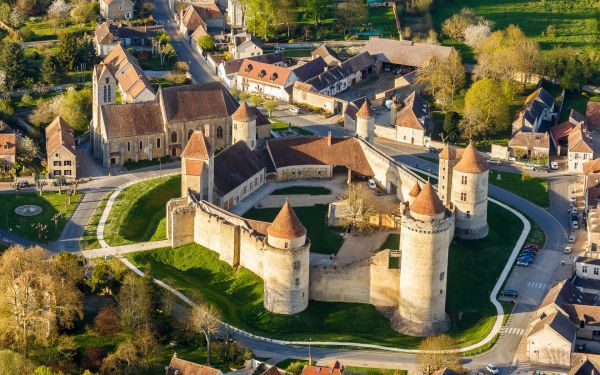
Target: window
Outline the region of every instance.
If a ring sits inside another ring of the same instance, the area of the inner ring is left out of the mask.
[[[204,134],[206,137],[210,137],[210,125],[208,124],[205,125]]]
[[[466,218],[469,219],[471,218],[471,214],[470,211],[467,211],[466,214]]]
[[[299,278],[295,278],[295,286],[299,286],[300,281]]]
[[[600,273],[600,269],[597,267],[595,267],[593,272],[595,276],[596,275],[599,275]]]
[[[443,291],[441,288],[440,290],[440,295],[444,294],[443,293]]]
[[[59,153],[55,153],[55,157],[59,158],[58,157],[60,156]]]
[[[301,262],[299,261],[294,261],[293,265],[293,269],[295,270],[299,270],[300,268]]]
[[[143,148],[143,141],[139,141],[139,149],[142,150]]]
[[[467,196],[466,192],[461,192],[460,199],[461,201],[465,201],[467,200]]]
[[[445,274],[445,272],[441,272],[440,275],[440,281],[444,280]]]
[[[171,143],[176,143],[177,141],[177,134],[174,130],[171,134]]]
[[[466,185],[467,183],[467,176],[461,176],[461,184]]]
[[[70,166],[72,165],[70,160],[66,160],[68,161],[64,161],[64,166]]]
[[[223,129],[220,125],[217,129],[217,138],[223,138]]]
[[[161,144],[161,140],[162,139],[158,138],[156,140],[156,147],[159,148],[160,148]]]
[[[64,175],[69,176],[71,175],[71,170],[64,170]]]
[[[59,170],[54,170],[53,173],[54,176],[59,176],[61,175],[61,171]]]
[[[53,164],[55,166],[61,166],[61,161],[54,161]]]
[[[127,142],[127,151],[131,151],[131,143],[129,142]]]
[[[582,269],[582,273],[587,274],[587,266],[583,266]]]

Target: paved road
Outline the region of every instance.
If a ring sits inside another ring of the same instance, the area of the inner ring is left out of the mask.
[[[179,60],[187,61],[190,64],[189,71],[194,82],[199,83],[214,81],[218,79],[214,71],[208,65],[197,50],[191,46],[186,37],[180,31],[169,8],[167,0],[155,0],[152,14],[155,19],[163,24],[166,32],[170,37],[175,50],[177,53]]]

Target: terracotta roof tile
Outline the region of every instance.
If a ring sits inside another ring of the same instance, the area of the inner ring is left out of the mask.
[[[583,173],[586,175],[593,173],[597,173],[600,172],[600,158],[599,158],[594,159],[594,160],[584,163],[583,168]]]
[[[47,154],[54,154],[62,145],[74,155],[76,154],[75,147],[75,141],[73,129],[58,115],[45,129],[46,139],[46,146]]]
[[[301,375],[342,375],[344,372],[341,366],[336,367],[332,366],[318,366],[306,365],[303,369]]]
[[[186,146],[181,155],[181,158],[208,160],[212,151],[210,143],[201,131],[194,131],[191,136]]]
[[[421,188],[418,182],[417,182],[410,191],[409,194],[409,196],[413,197],[417,197],[421,191]]]
[[[222,117],[227,117],[234,113],[238,106],[237,102],[233,98],[225,89],[221,83],[217,82],[206,83],[169,87],[160,89],[159,97],[164,106],[166,120],[170,122],[178,122],[191,121]]]
[[[544,133],[530,132],[519,131],[511,138],[508,145],[512,147],[526,147],[549,148],[550,146],[550,139],[548,133]]]
[[[123,138],[140,135],[160,134],[164,133],[162,118],[160,107],[158,102],[151,102],[103,105],[101,109],[104,124],[106,128],[107,138]]]
[[[185,360],[179,358],[174,354],[170,362],[166,372],[167,375],[222,375],[222,372],[220,370],[198,364]]]
[[[358,118],[370,118],[374,116],[370,104],[368,100],[365,100],[359,110],[356,114],[357,119]]]
[[[416,214],[423,215],[434,216],[445,212],[445,208],[442,202],[435,191],[431,183],[428,181],[413,202],[410,207],[411,212]]]
[[[5,155],[9,156],[16,155],[16,133],[0,133],[0,155]]]
[[[451,47],[421,43],[417,43],[405,40],[395,40],[379,38],[371,38],[363,48],[362,52],[369,52],[371,55],[376,56],[379,61],[388,62],[395,64],[416,67],[422,67],[426,65],[433,56],[443,59],[448,57],[452,49]]]
[[[488,165],[485,160],[472,144],[471,142],[465,149],[459,161],[454,168],[454,170],[465,173],[480,173],[488,170],[489,169]]]
[[[204,163],[202,160],[194,159],[186,159],[182,161],[185,163],[186,173],[186,175],[195,176],[201,176],[202,172],[204,168]]]
[[[251,120],[256,118],[256,113],[252,110],[250,108],[246,102],[245,101],[241,101],[240,105],[236,111],[235,111],[231,117],[232,120],[241,121],[246,121]]]
[[[587,153],[593,153],[592,143],[589,134],[582,124],[578,124],[570,133],[568,137],[568,152]]]
[[[278,238],[287,239],[294,239],[306,235],[306,229],[300,221],[287,199],[282,208],[272,223],[267,230],[268,235]]]
[[[556,141],[560,140],[568,136],[575,127],[575,125],[568,121],[566,121],[562,123],[555,126],[551,128],[550,132],[552,136],[552,138]]]
[[[258,61],[254,61],[250,59],[244,59],[238,73],[238,75],[252,80],[259,81],[265,84],[276,86],[284,86],[288,81],[290,74],[292,74],[292,70],[288,68],[265,63]]]

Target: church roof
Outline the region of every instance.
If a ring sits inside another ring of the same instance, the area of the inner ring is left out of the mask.
[[[254,111],[252,111],[245,101],[242,100],[239,107],[238,108],[233,114],[231,118],[236,121],[246,121],[251,120],[256,118],[256,115]]]
[[[289,239],[297,238],[306,235],[306,229],[300,221],[287,200],[272,223],[267,230],[267,234],[278,238]]]
[[[442,202],[438,196],[430,182],[428,181],[422,189],[410,207],[411,212],[422,215],[434,216],[444,212],[445,208]]]
[[[471,142],[465,149],[460,160],[454,168],[454,170],[465,173],[480,173],[485,171],[489,169],[487,163],[481,155],[475,148]]]
[[[421,188],[418,182],[417,182],[410,191],[409,194],[409,196],[413,197],[417,197],[421,191]]]
[[[356,114],[356,117],[363,118],[368,118],[373,117],[373,113],[370,107],[368,100],[365,100],[359,110]]]
[[[181,158],[200,159],[206,160],[210,158],[211,150],[210,144],[201,131],[194,131],[181,155]]]

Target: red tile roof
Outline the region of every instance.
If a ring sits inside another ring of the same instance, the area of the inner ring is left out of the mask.
[[[201,131],[194,131],[181,155],[181,158],[197,159],[206,160],[210,158],[211,151],[211,147],[209,142]]]
[[[434,216],[442,213],[446,210],[442,202],[433,188],[429,180],[415,199],[410,207],[411,212],[422,215]]]
[[[73,129],[58,115],[45,129],[46,139],[46,146],[47,154],[54,154],[62,145],[74,155],[76,154],[75,147],[75,141]]]
[[[282,208],[272,223],[267,230],[268,235],[284,239],[294,239],[306,235],[306,229],[298,218],[295,212],[286,199],[286,201]]]
[[[288,68],[278,66],[248,59],[244,59],[237,74],[240,76],[270,85],[277,86],[284,86],[287,82],[292,70]]]
[[[0,133],[0,155],[6,155],[11,156],[16,155],[16,135],[13,133]]]
[[[454,170],[465,173],[480,173],[485,171],[489,169],[489,167],[485,160],[472,144],[471,142],[465,149],[459,161],[454,168]]]
[[[569,136],[569,135],[575,127],[575,124],[572,123],[568,121],[566,121],[551,128],[550,132],[554,140],[557,141],[564,138]]]

